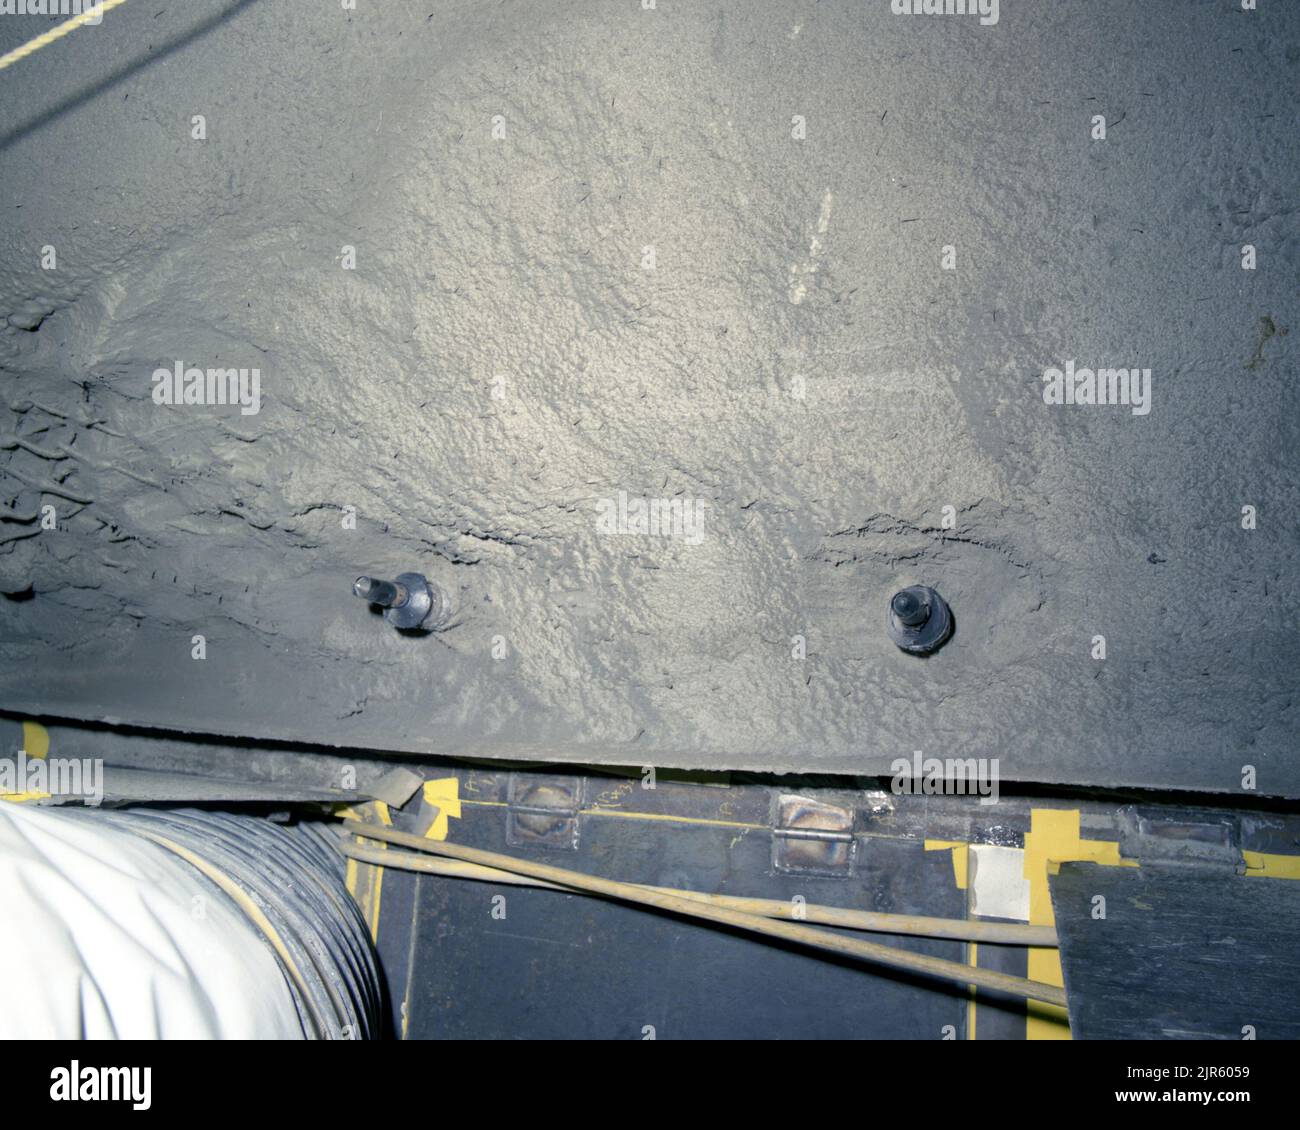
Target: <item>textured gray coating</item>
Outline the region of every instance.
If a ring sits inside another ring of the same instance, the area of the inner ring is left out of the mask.
[[[205,732],[420,752],[703,768],[879,774],[898,756],[998,756],[1007,779],[1239,791],[1243,764],[1256,766],[1260,793],[1300,795],[1297,743],[1297,338],[1300,4],[1222,0],[1002,0],[999,22],[891,15],[887,0],[530,3],[188,4],[134,1],[0,76],[0,590],[0,655],[0,707]],[[400,636],[350,594],[356,575],[421,571],[455,594],[453,625],[425,639]],[[1041,374],[1074,358],[1079,365],[1151,368],[1152,411],[1044,404]],[[176,363],[260,368],[262,410],[153,404],[151,372]],[[884,630],[889,594],[909,583],[934,585],[952,605],[956,635],[929,660],[902,655]],[[602,533],[599,507],[619,495],[704,501],[701,539]],[[0,47],[17,45],[48,21],[3,17]],[[1258,246],[1258,270],[1240,269],[1244,243]],[[39,531],[44,504],[55,505],[59,529]],[[191,115],[206,115],[207,140],[191,139]],[[1090,138],[1092,115],[1107,116],[1107,140]],[[56,246],[58,270],[39,269],[43,246]]]

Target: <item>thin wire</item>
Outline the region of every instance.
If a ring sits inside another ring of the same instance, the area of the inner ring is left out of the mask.
[[[735,896],[636,884],[646,889],[687,898],[761,916],[874,932],[1008,945],[1054,948],[1060,943],[1053,927],[863,911],[808,903],[796,907],[793,901]],[[416,871],[446,877],[555,890],[574,894],[572,888],[504,870],[412,852],[367,848],[341,840],[340,849],[347,857],[377,866]]]
[[[429,853],[505,870],[626,902],[638,903],[685,916],[702,919],[869,962],[921,974],[965,986],[973,985],[1016,997],[1041,1001],[1066,1008],[1068,999],[1063,988],[876,943],[781,920],[769,919],[619,881],[462,845],[428,839],[385,826],[368,825],[355,820],[346,820],[343,825],[359,837],[386,841]]]

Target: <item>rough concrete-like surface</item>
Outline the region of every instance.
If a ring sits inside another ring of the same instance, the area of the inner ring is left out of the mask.
[[[134,2],[0,76],[0,590],[0,706],[194,731],[410,751],[721,769],[881,773],[897,755],[997,756],[1008,779],[1237,791],[1252,764],[1262,793],[1300,795],[1297,725],[1297,204],[1300,5],[1225,0],[1002,2],[999,21],[891,15],[887,0],[536,3],[298,4]],[[349,593],[354,576],[420,569],[458,594],[455,624],[427,639],[398,636]],[[151,372],[176,363],[260,367],[262,411],[153,404]],[[1044,404],[1041,373],[1068,362],[1152,369],[1152,411]],[[957,635],[928,661],[900,654],[883,630],[888,594],[913,581],[935,586],[952,602]],[[597,507],[619,493],[706,501],[702,541],[601,533]],[[49,21],[1,17],[0,48],[21,43]],[[1240,269],[1245,243],[1258,247],[1258,270]],[[1090,138],[1092,115],[1107,116],[1107,140]],[[192,115],[206,115],[207,140],[191,139]]]

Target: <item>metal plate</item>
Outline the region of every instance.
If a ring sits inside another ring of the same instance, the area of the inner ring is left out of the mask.
[[[1293,96],[1300,4],[1246,14],[1219,4],[1005,4],[1000,22],[894,15],[883,1],[703,0],[656,11],[622,0],[567,5],[519,0],[504,21],[493,4],[373,5],[360,40],[353,21],[290,21],[278,5],[244,4],[222,21],[195,5],[125,6],[112,14],[113,53],[61,45],[6,72],[0,196],[0,243],[16,252],[0,276],[0,485],[0,706],[195,732],[479,758],[800,773],[885,774],[900,755],[997,756],[1004,780],[1219,791],[1300,796],[1295,451],[1300,450],[1295,282]],[[355,576],[420,571],[455,594],[456,620],[431,638],[402,638],[349,593]],[[1152,411],[1045,404],[1043,371],[1070,362],[1152,369]],[[261,410],[153,403],[151,373],[175,362],[258,367]],[[928,660],[900,654],[883,629],[888,596],[908,582],[931,584],[950,602],[957,630]],[[700,536],[601,518],[659,498],[702,503]],[[207,142],[190,141],[187,111],[140,130],[134,107],[186,107],[213,82],[224,94]],[[367,97],[341,117],[338,76]],[[526,107],[493,136],[504,93]],[[4,47],[27,37],[28,23],[4,20]],[[1258,245],[1260,269],[1240,269],[1244,244]],[[1091,137],[1091,115],[1108,116],[1108,140]],[[39,268],[44,245],[58,248],[58,270]],[[187,43],[184,67],[156,65]]]

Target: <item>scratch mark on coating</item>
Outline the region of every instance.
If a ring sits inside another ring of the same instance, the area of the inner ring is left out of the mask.
[[[807,278],[817,272],[824,247],[823,238],[828,231],[834,200],[832,192],[827,188],[822,200],[815,232],[811,241],[808,256],[802,264],[793,264],[790,269],[791,278],[790,293],[791,304],[800,305],[807,293]]]

